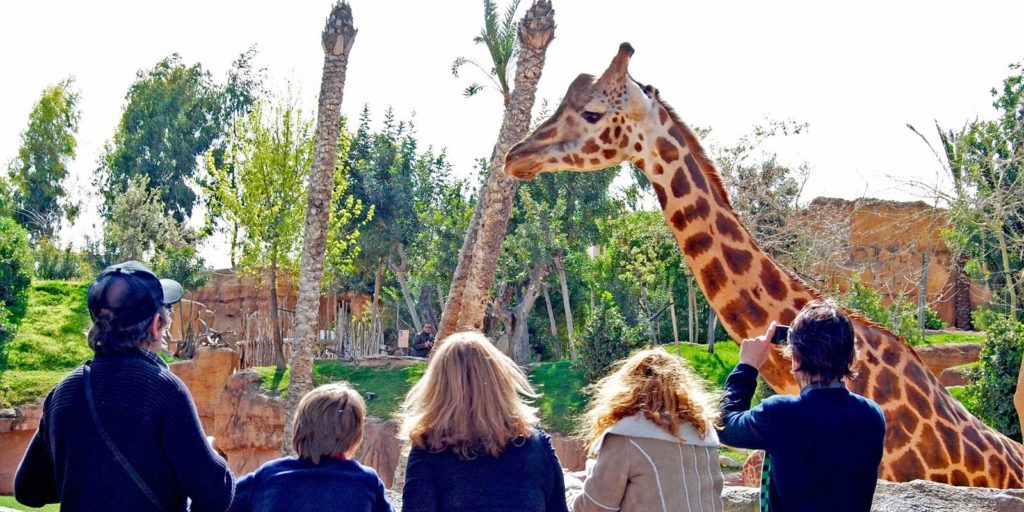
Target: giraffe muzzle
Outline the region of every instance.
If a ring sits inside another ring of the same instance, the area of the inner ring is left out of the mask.
[[[530,151],[521,143],[515,146],[506,154],[504,170],[505,174],[511,176],[524,180],[529,180],[535,177],[541,170],[542,165],[537,159],[533,158],[535,152]]]

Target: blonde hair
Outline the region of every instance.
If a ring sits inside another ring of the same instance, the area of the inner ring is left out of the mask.
[[[315,464],[319,464],[321,458],[341,453],[348,455],[354,452],[362,440],[365,414],[365,404],[361,396],[346,383],[340,382],[319,386],[304,396],[299,403],[294,422],[294,433],[293,444],[295,451],[300,458],[310,460]]]
[[[531,429],[538,421],[535,410],[524,398],[537,398],[527,378],[509,357],[500,352],[487,337],[478,332],[460,332],[447,337],[436,349],[422,378],[408,393],[402,406],[400,435],[418,447],[433,452],[451,451],[461,459],[468,460],[486,453],[497,457],[511,441],[530,435]]]
[[[673,436],[678,437],[680,425],[685,422],[691,424],[703,439],[717,421],[720,415],[718,396],[707,389],[707,385],[689,366],[684,359],[666,353],[662,348],[654,348],[639,351],[617,364],[615,370],[588,388],[591,398],[590,405],[584,417],[582,433],[587,449],[591,453],[596,442],[609,427],[624,418],[640,414]]]

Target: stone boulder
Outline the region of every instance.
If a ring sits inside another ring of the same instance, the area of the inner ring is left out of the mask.
[[[237,360],[235,351],[225,348],[200,347],[192,360],[176,362],[170,365],[170,371],[185,383],[195,403],[204,430],[209,433],[214,431],[214,420],[215,410],[227,383],[235,368]]]
[[[8,409],[0,410],[0,494],[13,494],[13,479],[18,466],[38,426],[42,413],[42,402],[20,406],[15,409]]]
[[[285,416],[285,404],[283,399],[268,396],[260,390],[261,376],[253,371],[242,371],[229,377],[214,410],[214,428],[206,431],[216,437],[215,446],[227,456],[229,466],[235,475],[243,475],[254,470],[264,462],[280,456]]]
[[[940,373],[939,378],[941,385],[946,387],[953,386],[959,386],[968,385],[972,383],[970,379],[967,375],[968,367],[962,366],[957,366],[953,367],[947,368]]]
[[[382,480],[386,488],[391,489],[402,450],[402,443],[397,436],[399,424],[392,420],[384,420],[374,417],[367,417],[365,424],[363,441],[355,457],[360,463],[374,468]]]
[[[921,345],[914,347],[915,351],[936,377],[940,376],[943,370],[952,367],[958,366],[977,361],[980,355],[981,343],[952,343],[951,344]]]

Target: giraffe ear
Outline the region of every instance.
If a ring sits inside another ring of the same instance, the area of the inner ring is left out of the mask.
[[[597,82],[607,85],[615,83],[624,83],[628,74],[628,65],[630,57],[634,54],[634,50],[629,43],[624,42],[620,46],[618,52],[607,69]]]

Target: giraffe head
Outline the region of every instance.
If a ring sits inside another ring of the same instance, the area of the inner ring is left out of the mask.
[[[522,141],[510,149],[505,160],[505,173],[522,179],[531,179],[538,173],[568,169],[586,171],[602,169],[624,161],[636,161],[643,148],[653,142],[643,134],[647,116],[658,116],[657,92],[653,87],[641,85],[628,75],[628,63],[634,49],[627,43],[623,43],[607,70],[598,78],[588,74],[581,74],[571,84],[556,112]]]

